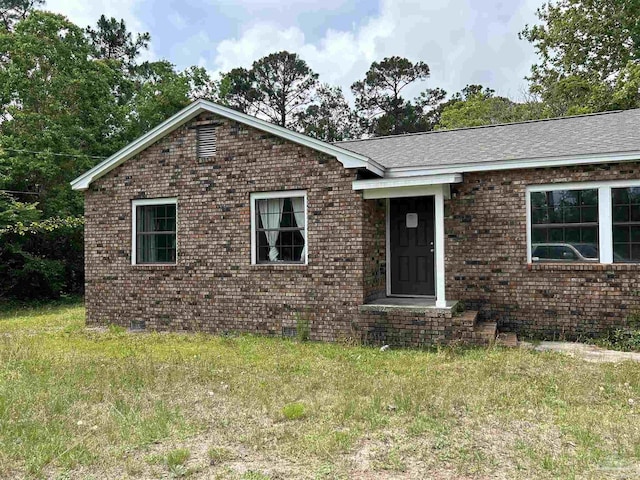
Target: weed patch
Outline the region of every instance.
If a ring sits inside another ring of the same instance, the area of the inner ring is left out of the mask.
[[[282,410],[283,416],[288,420],[297,420],[303,418],[305,415],[305,406],[301,403],[291,403],[284,406]]]

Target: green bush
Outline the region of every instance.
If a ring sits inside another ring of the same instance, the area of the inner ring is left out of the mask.
[[[63,293],[79,294],[83,292],[84,278],[83,219],[74,217],[52,218],[41,221],[32,221],[25,223],[18,221],[0,228],[0,299],[14,298],[19,299],[57,298]]]
[[[619,328],[609,332],[604,338],[597,339],[596,344],[605,348],[624,351],[640,351],[640,329],[636,328]]]

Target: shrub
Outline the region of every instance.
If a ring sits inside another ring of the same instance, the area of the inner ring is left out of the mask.
[[[596,340],[596,344],[605,348],[624,351],[640,351],[640,329],[634,328],[619,328],[610,332],[604,337]]]
[[[0,298],[34,299],[39,298],[57,298],[62,293],[82,294],[84,282],[83,218],[69,217],[67,218],[52,218],[42,221],[18,222],[0,229]]]
[[[617,328],[610,331],[603,337],[587,341],[602,347],[615,350],[628,351],[640,351],[640,312],[635,311],[626,318],[626,327],[622,328]]]

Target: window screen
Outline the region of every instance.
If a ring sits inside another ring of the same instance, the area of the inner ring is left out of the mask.
[[[163,204],[161,205],[145,205],[136,207],[136,263],[140,264],[149,263],[175,263],[176,259],[176,204]]]

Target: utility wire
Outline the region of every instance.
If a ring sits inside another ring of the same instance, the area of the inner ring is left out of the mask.
[[[13,194],[28,195],[34,195],[38,196],[41,195],[37,192],[18,191],[6,190],[0,190],[0,192],[5,193]]]
[[[0,147],[0,151],[7,151],[20,153],[43,154],[51,155],[56,156],[70,157],[87,158],[100,159],[102,160],[108,157],[99,156],[95,156],[82,154],[71,154],[57,153],[42,151],[35,151],[19,149],[14,149],[10,148]]]

